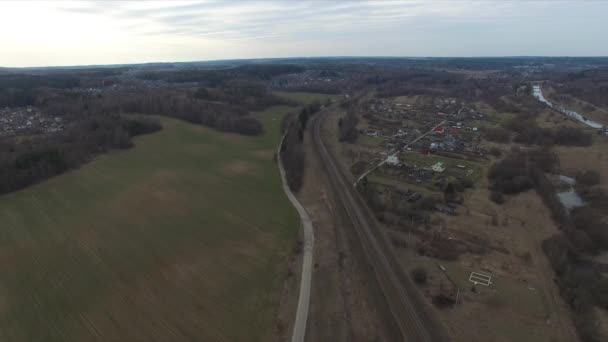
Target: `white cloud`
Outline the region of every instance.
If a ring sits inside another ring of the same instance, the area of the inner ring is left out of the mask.
[[[4,51],[0,55],[0,65],[15,66],[120,63],[285,56],[360,55],[448,56],[453,55],[523,55],[527,54],[560,55],[608,55],[608,47],[602,43],[602,33],[608,31],[608,24],[603,19],[608,13],[608,2],[544,1],[343,1],[232,1],[210,0],[202,2],[191,1],[85,2],[0,2],[0,45]]]

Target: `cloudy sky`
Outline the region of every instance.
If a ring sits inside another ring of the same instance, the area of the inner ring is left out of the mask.
[[[190,61],[218,59],[305,56],[500,56],[531,55],[608,56],[608,1],[503,1],[422,0],[418,1],[301,1],[209,0],[205,1],[146,1],[130,2],[108,1],[44,1],[0,2],[0,66],[32,66],[134,63],[166,61]]]

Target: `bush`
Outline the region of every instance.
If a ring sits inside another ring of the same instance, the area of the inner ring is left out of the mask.
[[[521,130],[519,134],[515,137],[514,141],[519,143],[523,143],[529,145],[547,145],[553,143],[553,134],[552,130],[539,127],[535,124],[527,126]]]
[[[126,130],[130,136],[134,136],[151,133],[159,130],[163,128],[160,123],[157,119],[149,118],[137,118],[135,119],[126,119],[124,125],[123,125]]]
[[[599,184],[600,180],[600,176],[597,170],[588,170],[583,172],[578,172],[575,177],[578,184],[580,184],[586,186],[591,186]]]
[[[570,146],[590,146],[592,143],[592,138],[591,134],[585,132],[581,129],[572,127],[563,126],[556,129],[554,135],[554,141],[556,144]]]
[[[505,202],[505,198],[503,194],[499,192],[495,191],[492,191],[490,195],[490,199],[494,202],[498,204],[504,204]]]
[[[426,284],[428,276],[426,271],[425,269],[421,267],[417,267],[411,271],[412,278],[416,284],[421,285],[422,285]]]
[[[483,130],[483,134],[484,138],[490,141],[501,143],[506,143],[510,142],[510,132],[507,130],[501,127],[489,127],[491,128],[486,128]]]
[[[500,148],[496,147],[492,147],[491,149],[490,147],[489,153],[495,157],[500,157],[502,154],[502,150]]]
[[[493,164],[490,168],[488,173],[488,177],[491,182],[491,189],[506,194],[513,194],[529,190],[534,187],[534,176],[537,170],[544,172],[553,172],[559,163],[559,160],[556,154],[546,149],[532,150],[524,152],[515,152],[504,159]]]
[[[359,119],[355,112],[351,110],[349,110],[346,116],[340,119],[339,124],[339,140],[342,141],[352,142],[356,140],[358,136],[358,132],[356,128],[359,121]]]

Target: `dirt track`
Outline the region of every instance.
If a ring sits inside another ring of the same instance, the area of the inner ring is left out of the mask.
[[[285,171],[282,165],[280,154],[282,142],[277,151],[277,159],[282,182],[283,189],[292,204],[296,209],[300,217],[304,239],[302,269],[298,303],[291,342],[303,342],[305,337],[308,314],[310,302],[311,281],[312,273],[312,265],[314,242],[314,234],[311,219],[306,211],[296,198],[288,186]]]

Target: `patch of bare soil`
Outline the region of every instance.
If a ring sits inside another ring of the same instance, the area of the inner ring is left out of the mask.
[[[243,160],[234,160],[226,163],[223,168],[226,172],[231,174],[238,175],[245,174],[251,172],[253,168],[253,164]]]
[[[271,149],[267,150],[257,150],[253,152],[253,155],[257,158],[264,160],[272,160],[276,151]]]

